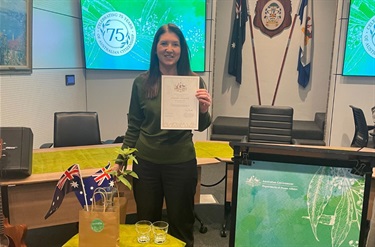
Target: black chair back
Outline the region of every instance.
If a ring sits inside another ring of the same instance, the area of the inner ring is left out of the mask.
[[[56,112],[54,115],[54,147],[78,146],[89,145],[93,145],[102,144],[100,134],[98,115],[96,112]]]
[[[362,110],[363,109],[358,108],[354,106],[350,105],[352,109],[354,119],[355,127],[355,131],[353,139],[351,145],[351,147],[365,147],[368,145],[368,141],[369,135],[366,119]]]
[[[274,106],[254,105],[250,107],[249,127],[248,142],[268,143],[291,144],[292,142],[293,112],[294,114],[293,108],[285,106]]]

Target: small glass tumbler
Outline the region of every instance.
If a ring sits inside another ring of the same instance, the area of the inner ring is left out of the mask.
[[[154,235],[154,243],[159,244],[163,244],[166,240],[168,229],[169,224],[167,222],[163,221],[157,221],[152,224],[152,227]]]
[[[138,243],[149,243],[150,241],[150,235],[152,227],[152,223],[150,221],[144,220],[139,220],[141,221],[136,222],[135,226],[137,234],[137,239]]]

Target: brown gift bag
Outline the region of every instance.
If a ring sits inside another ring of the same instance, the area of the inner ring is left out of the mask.
[[[120,217],[119,205],[115,205],[109,209],[106,205],[97,205],[95,201],[95,194],[100,193],[105,200],[105,195],[101,192],[95,192],[93,196],[93,203],[88,211],[84,209],[79,211],[79,246],[82,247],[105,246],[108,247],[119,247],[119,215]]]
[[[113,205],[118,207],[119,209],[119,216],[120,224],[124,224],[126,223],[126,219],[127,203],[128,202],[126,196],[125,198],[125,193],[124,191],[120,192],[120,191],[117,184],[115,184],[113,196]],[[100,191],[104,191],[99,188],[96,189],[99,189]]]
[[[114,205],[117,206],[118,206],[120,215],[119,214],[120,220],[120,224],[125,224],[126,220],[127,202],[127,198],[125,196],[124,192],[118,192],[118,196],[116,197],[114,197]]]

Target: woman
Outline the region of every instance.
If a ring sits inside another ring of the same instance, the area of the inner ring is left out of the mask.
[[[150,69],[136,78],[133,84],[128,117],[128,128],[124,138],[123,147],[134,147],[138,149],[137,156],[138,164],[133,166],[133,170],[138,174],[139,179],[133,180],[134,195],[137,206],[137,215],[139,220],[146,219],[153,222],[162,219],[163,200],[165,199],[169,228],[168,232],[186,243],[187,247],[192,247],[194,242],[193,229],[195,219],[194,210],[194,198],[197,182],[197,163],[191,130],[160,130],[161,108],[160,91],[161,75],[172,75],[197,76],[191,71],[187,43],[180,29],[175,24],[167,24],[159,28],[154,37],[151,53]],[[208,109],[211,104],[211,98],[202,79],[200,79],[200,86],[195,95],[199,103],[199,131],[205,130],[211,123],[211,118]]]

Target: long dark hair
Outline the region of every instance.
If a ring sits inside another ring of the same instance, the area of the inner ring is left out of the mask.
[[[153,98],[157,96],[159,91],[161,74],[159,66],[159,60],[157,54],[157,45],[162,34],[169,32],[176,34],[178,36],[180,43],[180,48],[181,50],[180,57],[177,63],[177,71],[178,75],[193,75],[190,65],[190,58],[189,49],[185,38],[181,30],[174,24],[170,23],[164,25],[159,28],[155,34],[150,54],[150,66],[148,71],[146,74],[147,79],[145,84],[145,88],[146,98]]]

